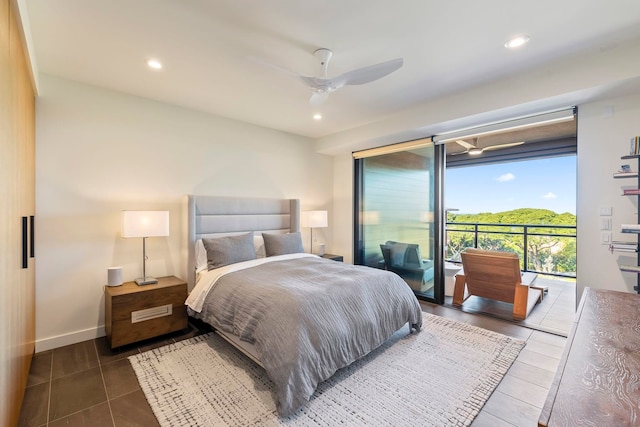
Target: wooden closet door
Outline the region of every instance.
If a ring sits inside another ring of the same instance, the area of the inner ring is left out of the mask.
[[[23,268],[23,249],[22,218],[27,217],[27,233],[30,225],[30,217],[35,214],[35,181],[34,177],[35,139],[35,103],[29,68],[26,59],[16,12],[10,0],[0,0],[0,306],[0,396],[0,425],[7,426],[17,425],[34,348],[35,336],[35,267],[27,246],[26,268]],[[27,244],[31,240],[27,234]]]
[[[14,402],[13,393],[17,383],[13,361],[14,348],[11,333],[13,317],[11,309],[12,288],[16,274],[15,263],[19,260],[14,256],[15,250],[15,225],[11,223],[11,219],[15,217],[15,181],[16,163],[15,147],[12,143],[10,127],[11,121],[11,70],[9,56],[10,13],[8,0],[0,0],[0,195],[0,262],[0,393],[3,397],[0,401],[0,425],[15,425]]]
[[[15,367],[17,371],[19,393],[23,393],[26,386],[35,344],[35,270],[34,259],[30,257],[31,250],[30,221],[34,215],[35,199],[34,161],[35,135],[35,111],[34,94],[31,83],[30,72],[27,65],[26,50],[23,46],[17,11],[10,4],[10,57],[12,81],[11,86],[13,102],[13,134],[17,145],[16,154],[17,158],[16,185],[17,217],[20,222],[18,247],[20,250],[17,282],[18,286],[14,288],[17,313],[15,314],[16,330],[16,358]],[[27,238],[25,259],[23,259],[23,237]],[[24,237],[22,227],[24,218],[26,218],[26,232]]]

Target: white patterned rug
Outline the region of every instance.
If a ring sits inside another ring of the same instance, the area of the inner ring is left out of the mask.
[[[423,329],[420,333],[408,335],[406,327],[366,357],[339,371],[327,381],[321,383],[309,402],[289,419],[277,418],[272,384],[262,369],[214,333],[204,335],[129,357],[145,395],[161,426],[277,426],[284,425],[301,426],[338,425],[469,426],[524,346],[524,341],[448,319],[424,313]]]

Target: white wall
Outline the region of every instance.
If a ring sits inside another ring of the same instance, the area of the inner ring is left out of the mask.
[[[354,199],[353,185],[354,171],[353,167],[354,163],[352,155],[349,153],[340,155],[334,156],[333,203],[333,211],[332,215],[333,223],[333,239],[334,253],[340,254],[344,256],[344,262],[353,263],[353,238],[354,234],[353,225],[353,211]]]
[[[251,196],[301,199],[302,210],[321,208],[332,211],[332,158],[314,152],[314,144],[309,139],[238,122],[41,74],[40,96],[37,100],[36,175],[36,254],[37,311],[36,350],[40,351],[104,335],[104,307],[103,288],[109,266],[123,265],[125,281],[141,276],[142,243],[140,239],[120,239],[120,210],[169,210],[171,217],[170,237],[147,239],[147,273],[155,276],[174,275],[181,276],[187,267],[181,265],[181,200],[185,194],[206,194],[228,196]],[[326,240],[327,252],[333,252],[330,229],[315,230],[314,237]],[[304,242],[308,247],[308,230],[302,230]]]
[[[600,206],[612,206],[613,240],[635,241],[635,235],[624,234],[620,233],[620,223],[638,223],[638,197],[622,196],[622,187],[637,187],[638,180],[632,179],[613,179],[612,175],[624,164],[630,164],[634,171],[638,170],[638,160],[621,160],[621,156],[629,154],[629,140],[640,133],[640,94],[632,95],[608,99],[579,106],[578,129],[578,202],[577,209],[578,257],[577,261],[578,275],[578,299],[585,287],[632,292],[637,279],[637,274],[620,272],[618,264],[628,264],[635,265],[637,260],[635,254],[609,253],[607,245],[601,244],[600,216],[599,211]]]

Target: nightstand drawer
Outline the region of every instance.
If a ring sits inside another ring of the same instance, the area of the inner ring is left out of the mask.
[[[158,284],[139,286],[133,282],[129,282],[117,287],[105,287],[105,327],[107,338],[112,348],[159,336],[165,334],[187,328],[187,312],[184,303],[187,297],[187,287],[186,282],[172,276],[158,279]]]
[[[175,286],[170,288],[150,289],[148,291],[122,295],[112,299],[112,319],[116,321],[123,320],[131,320],[131,314],[132,312],[165,305],[170,304],[175,308],[180,305],[184,306],[184,303],[187,297],[186,284],[183,286]],[[155,285],[145,285],[143,286],[150,287]]]

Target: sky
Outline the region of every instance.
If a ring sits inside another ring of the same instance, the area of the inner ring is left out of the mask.
[[[558,213],[576,213],[576,156],[564,156],[552,158],[467,167],[450,168],[446,170],[445,185],[445,205],[446,209],[457,208],[459,213],[501,212],[521,208],[533,208],[548,209]]]

